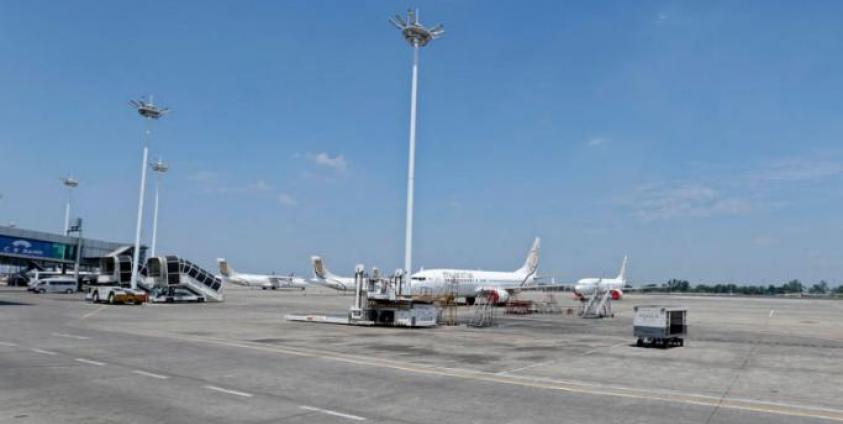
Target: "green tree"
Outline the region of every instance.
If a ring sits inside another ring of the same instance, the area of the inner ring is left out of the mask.
[[[672,279],[667,282],[666,287],[665,287],[667,291],[676,292],[685,292],[689,291],[690,287],[690,283],[686,280]]]
[[[803,285],[798,279],[794,279],[785,284],[782,288],[784,293],[803,293]]]
[[[809,293],[814,294],[825,294],[829,292],[828,282],[821,280],[820,282],[815,284],[809,289]]]

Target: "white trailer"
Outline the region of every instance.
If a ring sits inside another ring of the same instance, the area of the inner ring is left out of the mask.
[[[637,337],[637,346],[643,346],[647,344],[664,347],[673,345],[684,346],[684,337],[687,333],[686,308],[682,306],[650,305],[636,305],[634,308],[635,314],[633,323],[634,327],[634,337]]]

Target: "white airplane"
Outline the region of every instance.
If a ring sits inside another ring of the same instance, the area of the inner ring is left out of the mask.
[[[581,299],[585,299],[594,294],[597,290],[604,291],[609,290],[612,300],[618,300],[622,298],[624,289],[627,283],[626,274],[626,270],[628,257],[625,256],[622,263],[619,274],[616,278],[584,278],[579,280],[575,286],[574,290],[575,296]]]
[[[324,260],[318,256],[312,256],[311,260],[314,272],[314,276],[310,281],[315,284],[321,285],[335,290],[344,291],[355,290],[355,279],[352,277],[341,277],[332,273],[326,268]]]
[[[242,286],[253,287],[259,287],[265,290],[270,289],[274,290],[279,289],[297,289],[304,290],[308,285],[306,280],[300,277],[296,277],[292,275],[288,276],[257,274],[245,274],[236,272],[227,262],[223,257],[217,259],[221,276],[223,282]]]
[[[467,304],[473,304],[476,297],[484,295],[497,300],[497,303],[505,303],[509,298],[512,292],[534,282],[539,260],[540,240],[537,236],[522,267],[512,272],[505,272],[459,269],[436,269],[422,270],[410,276],[411,294],[416,295],[435,295],[447,293],[451,290],[455,297],[464,297]]]

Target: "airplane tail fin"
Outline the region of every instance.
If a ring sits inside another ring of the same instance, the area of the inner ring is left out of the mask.
[[[320,279],[325,279],[329,278],[333,276],[327,269],[324,261],[321,257],[317,256],[312,256],[311,261],[313,266],[314,276]]]
[[[538,266],[539,261],[540,243],[540,238],[536,237],[529,252],[525,261],[524,265],[515,272],[517,272],[529,275],[535,274]]]
[[[626,280],[626,271],[628,259],[628,256],[625,256],[622,263],[617,279],[625,282]]]
[[[221,275],[225,277],[229,277],[234,272],[233,270],[229,265],[225,258],[217,258],[217,261]]]

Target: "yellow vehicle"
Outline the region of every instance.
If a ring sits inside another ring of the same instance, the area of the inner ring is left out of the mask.
[[[124,304],[134,304],[138,305],[148,301],[148,294],[141,290],[126,288],[119,286],[96,286],[91,287],[85,298],[93,303]]]

